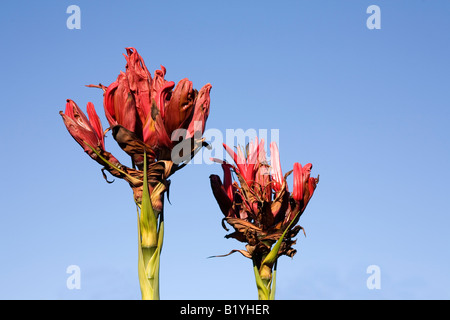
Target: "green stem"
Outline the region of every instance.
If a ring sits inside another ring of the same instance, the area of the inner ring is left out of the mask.
[[[270,293],[270,289],[268,288],[267,287],[264,282],[261,278],[257,264],[253,260],[253,266],[256,284],[258,292],[258,299],[261,300],[269,300]]]
[[[276,282],[277,264],[277,260],[276,260],[274,265],[272,279],[272,285],[270,293],[269,300],[275,300]]]
[[[138,213],[138,246],[139,251],[138,272],[142,298],[144,300],[160,300],[159,289],[160,254],[162,249],[164,233],[164,222],[162,209],[157,215],[152,205],[151,198],[148,187],[147,176],[147,168],[146,155],[144,152],[144,176],[142,197],[141,204],[137,203]]]
[[[275,300],[276,282],[277,260],[275,260],[274,265],[270,266],[263,264],[258,263],[258,261],[253,260],[253,266],[255,277],[255,279],[258,291],[258,300]],[[263,262],[265,259],[265,257],[262,257]]]
[[[260,300],[275,300],[276,278],[276,274],[278,255],[283,240],[287,233],[291,228],[300,212],[300,210],[286,228],[269,253],[261,258],[261,262],[258,269],[256,262],[253,260],[256,282],[257,280],[258,294]]]
[[[142,246],[141,228],[140,224],[139,209],[138,210],[138,247],[139,253],[138,272],[141,291],[142,296],[142,300],[160,300],[159,287],[160,261],[160,257],[162,249],[164,233],[164,222],[160,213],[159,226],[157,233],[157,242],[156,246],[146,247]]]

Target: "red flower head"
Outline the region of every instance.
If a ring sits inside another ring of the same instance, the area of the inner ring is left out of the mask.
[[[165,80],[166,69],[162,66],[160,70],[156,70],[153,79],[142,58],[134,48],[127,48],[125,57],[127,62],[125,72],[121,72],[116,81],[106,88],[104,96],[104,107],[106,116],[111,127],[119,125],[134,133],[140,144],[144,144],[153,151],[154,157],[159,160],[170,160],[173,147],[178,143],[180,135],[185,139],[192,138],[198,132],[200,139],[205,129],[205,124],[209,114],[211,85],[207,84],[198,92],[193,87],[192,82],[187,79],[183,79],[175,86],[174,82]]]
[[[92,103],[88,103],[87,110],[88,118],[72,100],[67,100],[66,111],[60,113],[68,130],[73,137],[93,159],[105,167],[101,169],[106,179],[105,170],[115,177],[127,180],[133,189],[136,202],[141,203],[143,180],[144,153],[147,157],[149,189],[154,195],[153,188],[158,187],[158,194],[162,195],[168,187],[167,178],[182,167],[204,144],[202,136],[209,113],[211,84],[207,84],[198,92],[187,78],[176,84],[165,80],[166,69],[162,66],[151,76],[142,58],[134,48],[126,48],[126,70],[118,75],[117,79],[107,87],[100,84],[87,86],[100,88],[104,91],[103,100],[105,114],[113,137],[119,145],[133,160],[133,167],[129,168],[119,163],[117,159],[105,150],[104,134],[101,123]],[[181,161],[176,163],[172,158],[172,149],[184,141],[180,155]],[[156,208],[162,207],[160,199],[154,196],[153,203]]]
[[[271,156],[271,166],[267,163],[263,140],[256,139],[247,149],[246,156],[239,148],[237,154],[225,144],[224,147],[234,160],[234,164],[228,164],[219,160],[214,161],[221,162],[224,173],[224,185],[217,175],[210,176],[213,193],[228,223],[236,230],[226,237],[231,237],[247,244],[247,251],[238,250],[247,257],[261,257],[268,253],[272,244],[276,242],[284,231],[289,227],[278,255],[286,255],[293,256],[296,251],[291,247],[296,242],[291,238],[296,236],[301,227],[295,225],[306,207],[314,192],[318,179],[310,176],[312,165],[308,164],[303,167],[297,162],[294,166],[294,179],[293,192],[289,193],[286,179],[292,172],[282,175],[278,146],[274,142],[270,144]],[[231,183],[231,169],[236,175],[237,181]]]

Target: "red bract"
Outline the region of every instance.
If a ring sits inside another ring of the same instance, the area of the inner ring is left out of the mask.
[[[104,102],[105,114],[109,123],[112,126],[119,124],[129,130],[134,132],[135,130],[139,132],[142,125],[138,120],[135,101],[133,96],[129,92],[129,88],[128,81],[125,74],[121,72],[117,80],[109,86],[106,90],[104,98]]]
[[[230,200],[233,201],[234,195],[234,193],[232,183],[232,177],[230,167],[230,165],[225,163],[221,165],[224,172],[224,188],[227,195]]]
[[[224,185],[217,175],[211,175],[211,186],[215,197],[228,223],[235,228],[235,232],[227,236],[246,243],[247,252],[238,251],[248,257],[263,256],[269,252],[271,245],[277,241],[285,230],[289,227],[278,255],[286,255],[293,256],[296,252],[291,246],[296,243],[292,239],[302,227],[295,226],[300,216],[304,211],[315,190],[318,179],[310,176],[312,165],[308,164],[303,167],[297,162],[294,166],[294,181],[292,194],[288,190],[286,178],[293,172],[289,171],[284,177],[281,170],[278,146],[274,142],[270,144],[271,156],[271,165],[267,163],[263,140],[256,140],[247,148],[248,152],[245,156],[239,147],[237,154],[225,144],[224,147],[234,160],[234,165],[223,162],[222,166],[224,173]],[[231,169],[236,174],[237,180],[231,184]],[[229,197],[232,191],[233,196]]]
[[[308,163],[303,168],[300,163],[294,163],[294,181],[292,197],[299,204],[300,210],[304,211],[315,190],[317,182],[317,178],[310,177],[310,173],[312,168],[312,164]]]
[[[210,107],[210,91],[212,87],[211,84],[207,84],[203,87],[202,87],[196,98],[194,110],[191,122],[190,120],[187,129],[187,138],[191,138],[198,134],[200,135],[204,132],[207,119],[209,115]]]
[[[283,177],[281,168],[279,152],[277,144],[273,141],[270,145],[271,157],[272,179],[273,180],[272,187],[276,192],[280,192],[283,182]]]
[[[156,70],[153,79],[142,58],[134,48],[127,48],[125,57],[127,62],[125,72],[121,72],[116,81],[106,88],[104,96],[104,107],[107,120],[112,127],[120,125],[132,132],[147,146],[152,149],[157,159],[162,160],[169,160],[174,146],[179,142],[179,138],[193,138],[197,134],[200,139],[205,129],[205,124],[209,114],[211,85],[207,84],[198,92],[193,87],[192,82],[187,79],[183,79],[175,86],[174,82],[165,80],[166,69],[161,65],[161,70]]]
[[[104,141],[104,134],[100,120],[95,110],[94,106],[90,101],[87,105],[87,111],[89,118],[85,115],[73,100],[67,100],[65,112],[59,111],[69,132],[72,136],[83,148],[85,152],[95,159],[97,156],[91,148],[98,148],[102,150],[105,150]]]

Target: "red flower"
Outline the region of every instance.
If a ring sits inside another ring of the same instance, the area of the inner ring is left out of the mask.
[[[249,185],[253,184],[258,167],[257,166],[259,159],[260,150],[264,144],[263,139],[260,143],[256,137],[255,141],[250,143],[249,146],[247,155],[245,157],[240,147],[237,151],[237,155],[230,147],[225,144],[222,144],[228,153],[233,159],[237,167],[236,170],[244,179]]]
[[[312,164],[308,163],[303,168],[300,163],[294,163],[294,178],[292,198],[298,203],[300,204],[301,211],[304,211],[315,190],[318,179],[309,176],[312,168]]]
[[[94,106],[90,101],[87,105],[87,111],[89,118],[85,115],[73,100],[67,100],[65,112],[59,111],[69,132],[72,136],[83,148],[87,154],[96,160],[97,156],[91,148],[103,150],[105,149],[104,140],[104,134],[100,120],[95,110]]]

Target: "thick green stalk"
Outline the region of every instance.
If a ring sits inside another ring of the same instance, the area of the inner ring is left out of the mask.
[[[257,262],[258,261],[253,260],[253,265],[256,283],[258,291],[258,300],[274,300],[275,292],[275,287],[276,265],[276,261],[275,264],[274,270],[272,270],[272,266],[265,265]]]
[[[253,262],[253,266],[258,293],[258,299],[261,300],[269,300],[270,294],[270,288],[267,287],[265,283],[261,278],[259,271],[259,269],[254,260]]]
[[[256,263],[254,259],[253,262],[256,282],[258,290],[258,294],[259,300],[275,300],[276,278],[276,274],[278,255],[283,240],[287,233],[291,228],[300,212],[299,212],[289,224],[285,229],[281,236],[272,248],[270,252],[266,255],[261,258],[261,263]]]
[[[142,248],[141,244],[139,243],[139,278],[142,296],[142,300],[160,300],[159,289],[159,281],[160,261],[160,257],[162,246],[162,236],[164,227],[161,221],[158,235],[161,240],[156,247],[148,248]]]
[[[148,187],[146,154],[144,154],[144,173],[142,197],[141,204],[137,203],[138,211],[138,247],[139,251],[138,272],[142,297],[143,300],[159,300],[159,281],[160,257],[163,241],[164,231],[163,212],[156,213],[153,208]]]

